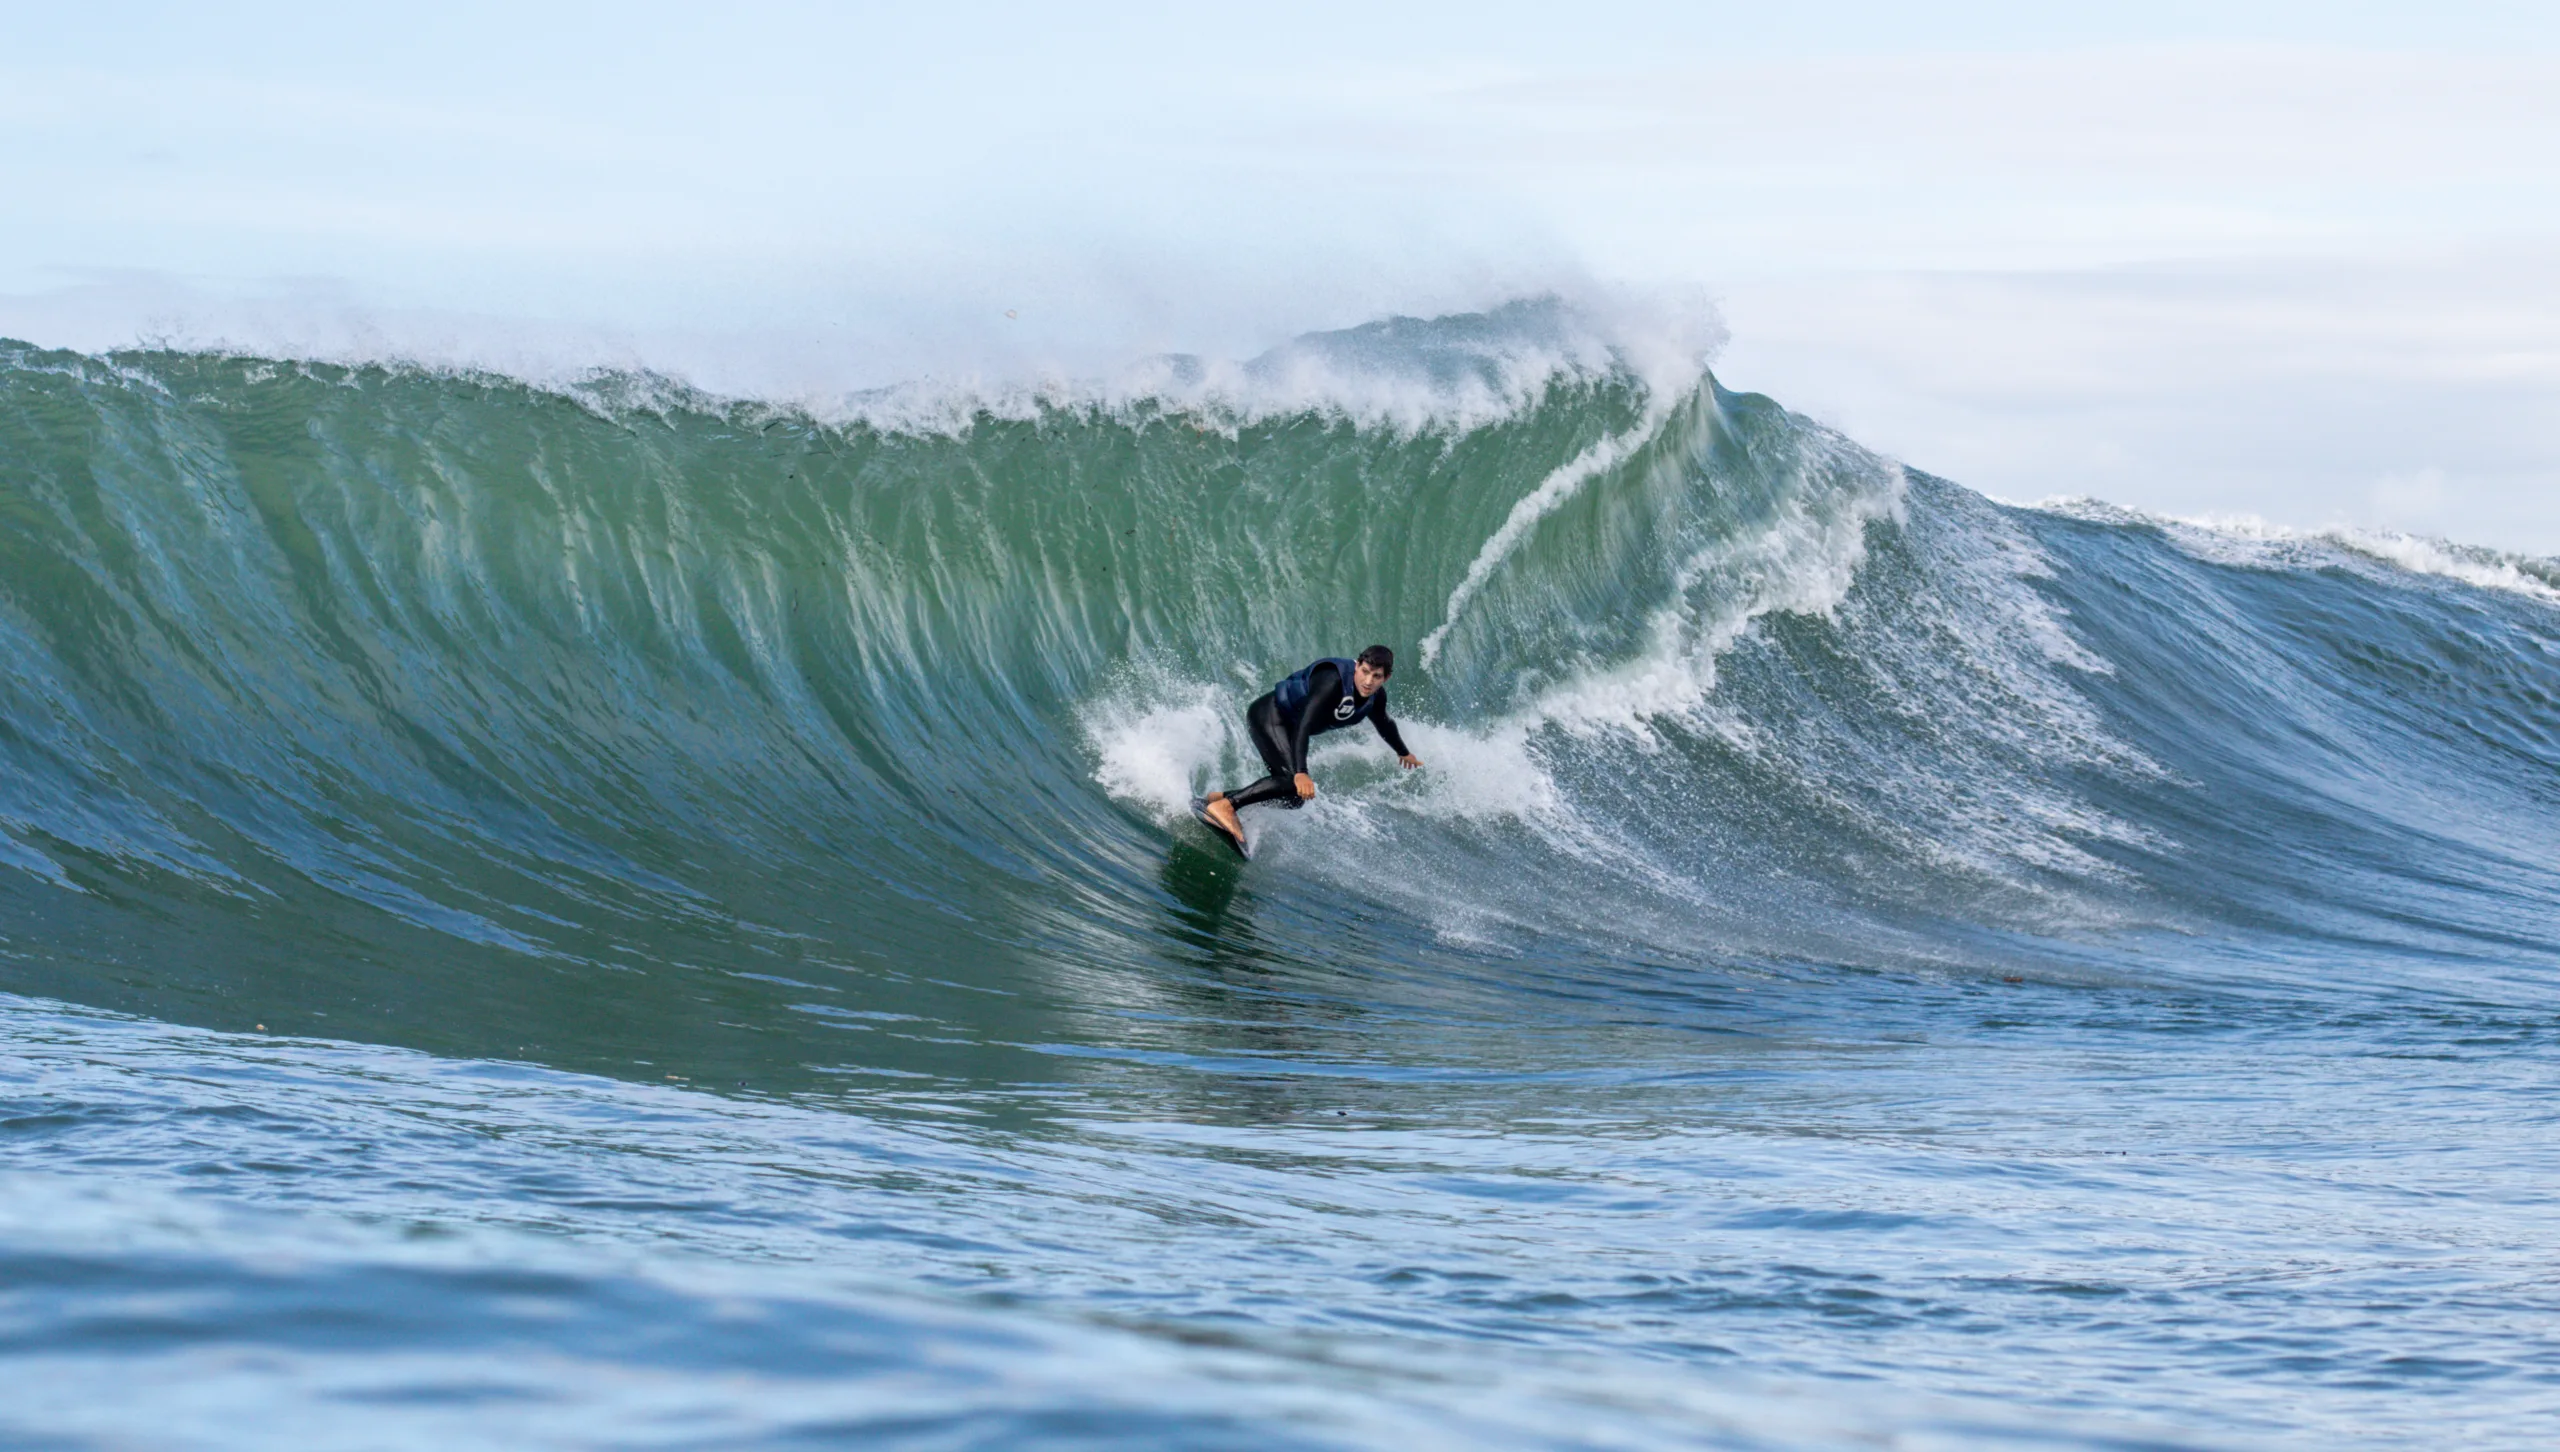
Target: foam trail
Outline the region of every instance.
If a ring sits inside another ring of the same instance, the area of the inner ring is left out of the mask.
[[[1555,511],[1589,480],[1619,465],[1659,431],[1668,410],[1652,409],[1643,430],[1605,438],[1550,474],[1513,506],[1500,527],[1487,539],[1448,598],[1442,620],[1421,642],[1420,658],[1425,667],[1436,665],[1444,640],[1465,608],[1491,575],[1540,521]]]

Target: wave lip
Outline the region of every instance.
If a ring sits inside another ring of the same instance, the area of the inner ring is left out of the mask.
[[[2078,496],[2060,496],[2024,506],[2070,517],[2156,528],[2200,557],[2214,562],[2270,568],[2320,568],[2358,559],[2386,564],[2406,574],[2439,576],[2479,588],[2507,591],[2550,603],[2560,603],[2560,561],[2404,531],[2339,525],[2308,529],[2279,525],[2248,514],[2163,515]]]

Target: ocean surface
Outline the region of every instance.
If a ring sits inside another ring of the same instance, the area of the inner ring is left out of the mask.
[[[2021,508],[1893,463],[1772,401],[1596,338],[1558,303],[1314,335],[1243,365],[1161,358],[1100,384],[920,382],[830,402],[722,399],[635,374],[546,383],[411,367],[0,345],[0,1439],[9,1448],[2090,1448],[2548,1445],[2560,1400],[2560,565],[2442,541],[2176,522],[2081,499]],[[1377,641],[1399,648],[1392,707],[1426,768],[1407,775],[1366,731],[1325,738],[1308,809],[1250,813],[1259,854],[1240,863],[1184,815],[1190,793],[1258,775],[1238,713],[1279,674]]]

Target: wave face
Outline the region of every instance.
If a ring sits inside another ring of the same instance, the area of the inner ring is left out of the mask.
[[[552,390],[490,377],[183,354],[0,353],[0,959],[24,1062],[89,1063],[81,1088],[22,1082],[27,1102],[126,1106],[29,1134],[35,1168],[126,1150],[177,1185],[188,1155],[136,1147],[150,1084],[232,1072],[246,1034],[298,1067],[243,1102],[312,1143],[422,1092],[348,1044],[445,1063],[526,1065],[514,1178],[468,1183],[437,1153],[378,1163],[339,1209],[558,1228],[541,1141],[599,1135],[595,1111],[716,1121],[663,1152],[679,1182],[798,1160],[834,1211],[901,1223],[886,1271],[1116,1318],[1558,1349],[1652,1369],[1733,1360],[1742,1325],[1781,1349],[1742,1369],[1871,1377],[1838,1328],[1853,1288],[1911,1388],[2147,1416],[2216,1437],[2297,1421],[2426,1431],[2421,1372],[2375,1372],[2395,1339],[2325,1321],[2386,1274],[2377,1240],[2279,1226],[2287,1168],[2261,1156],[2225,1219],[2188,1224],[2198,1274],[2092,1263],[2080,1216],[2176,1238],[2149,1182],[2091,1170],[2077,1205],[1953,1208],[1952,1188],[1991,1161],[1918,1165],[1916,1139],[1990,1133],[2005,1164],[2105,1153],[2106,1124],[2152,1146],[2238,1145],[2245,1101],[2294,1127],[2396,1102],[2395,1056],[2548,1056],[2560,872],[2560,575],[2549,563],[2419,542],[2248,536],[2082,505],[2018,510],[1895,465],[1759,396],[1502,347],[1520,316],[1374,325],[1268,362],[1279,404],[1205,388],[1036,394],[933,411],[885,398],[829,419],[623,377]],[[1426,769],[1405,775],[1373,738],[1327,738],[1309,810],[1253,814],[1258,859],[1237,864],[1183,816],[1190,793],[1254,776],[1238,713],[1279,674],[1376,640],[1399,647],[1393,706]],[[596,1216],[732,1256],[849,1262],[809,1201],[628,1210]],[[2550,1348],[2510,1300],[2443,1327],[2489,1267],[2409,1290],[2420,1361],[2521,1368]],[[2507,1179],[2551,1158],[2490,1073],[2436,1129],[2384,1136],[2416,1158],[2496,1124]],[[1467,1273],[1471,1178],[1501,1216],[1554,1187],[1548,1256]],[[2332,1338],[2296,1366],[2145,1350],[2186,1316],[2245,1337],[2284,1334],[2288,1313]],[[2245,1313],[2204,1272],[2257,1275],[2278,1236],[2337,1275]],[[1178,1443],[1212,1425],[1154,1421],[1221,1373],[1176,1366],[1148,1405],[1068,1409]],[[1670,1243],[1594,1207],[1600,1163],[1676,1211]],[[1308,391],[1307,357],[1411,384],[1391,410]],[[1411,1406],[1374,1386],[1346,1437],[1395,1441]],[[1801,1446],[1812,1422],[1752,1400],[1728,1425]],[[1670,1436],[1654,1388],[1618,1404],[1638,1441]],[[2042,1371],[1976,1367],[1963,1336],[2015,1343]],[[352,1250],[297,1295],[394,1274]],[[2134,1058],[2228,1094],[2148,1095]],[[1356,1224],[1378,1253],[1283,1260]],[[2149,1164],[2185,1197],[2234,1172]],[[1108,1290],[1162,1254],[1184,1285]],[[1023,1249],[1049,1212],[1105,1226]],[[1839,1163],[1869,1175],[1864,1203],[1832,1205]],[[1237,1423],[1247,1441],[1302,1415],[1278,1403]],[[1148,1205],[1166,1217],[1161,1245],[1122,1223]],[[1181,1230],[1229,1214],[1244,1246]],[[1644,1138],[1695,1159],[1640,1171]]]

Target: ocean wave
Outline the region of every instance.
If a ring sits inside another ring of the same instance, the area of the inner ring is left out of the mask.
[[[284,976],[395,1040],[518,1034],[468,1003],[521,999],[524,973],[816,980],[872,964],[846,1008],[971,1022],[968,995],[1089,973],[1143,999],[1157,966],[1232,932],[1237,893],[1267,898],[1251,951],[1274,963],[1330,962],[1320,920],[1363,903],[1381,960],[1436,972],[1535,947],[1607,977],[1669,962],[1732,973],[1793,961],[1973,974],[2086,955],[2095,940],[2245,921],[2462,942],[2494,933],[2541,870],[2485,857],[2541,820],[2529,773],[2549,766],[2547,603],[2532,562],[2447,546],[2168,524],[2090,504],[2007,510],[1705,376],[1676,394],[1545,302],[1486,317],[1391,323],[1303,341],[1261,372],[1250,403],[1208,371],[1114,401],[837,422],[623,380],[565,392],[498,377],[184,354],[13,354],[6,367],[0,583],[0,931],[53,944],[27,987],[187,1015],[243,966],[315,937],[348,946]],[[1242,879],[1182,819],[1188,794],[1260,773],[1237,713],[1279,673],[1377,638],[1412,646],[1392,694],[1427,770],[1407,776],[1370,740],[1327,742],[1312,811],[1253,815],[1269,853]],[[2432,862],[2462,893],[2384,910],[2347,865],[2379,853]],[[2368,578],[2413,568],[2482,587],[2457,626]],[[1359,379],[1442,410],[1354,409]],[[2351,581],[2260,568],[2316,560],[2360,565]],[[2480,623],[2478,598],[2533,612]]]

